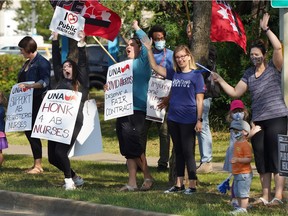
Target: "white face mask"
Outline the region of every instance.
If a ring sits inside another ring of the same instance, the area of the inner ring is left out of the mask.
[[[233,130],[232,135],[236,140],[240,140],[241,139],[243,135],[241,131],[234,131]]]
[[[154,47],[159,51],[161,51],[165,48],[166,42],[165,40],[161,40],[159,41],[155,41],[154,43]]]
[[[245,119],[244,118],[244,112],[235,112],[237,113],[232,113],[232,119],[237,121]]]

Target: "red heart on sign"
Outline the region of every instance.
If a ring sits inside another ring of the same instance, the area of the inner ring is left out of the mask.
[[[68,20],[70,24],[74,24],[78,21],[78,17],[77,16],[70,13],[68,16]]]

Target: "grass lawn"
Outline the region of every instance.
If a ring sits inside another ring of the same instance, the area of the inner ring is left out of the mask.
[[[41,175],[29,175],[23,174],[24,170],[31,165],[32,158],[28,156],[18,155],[5,155],[5,162],[4,166],[0,168],[0,189],[47,196],[65,198],[101,204],[106,204],[125,207],[172,214],[185,215],[201,215],[205,216],[216,215],[227,215],[233,209],[229,204],[229,195],[222,195],[217,191],[216,186],[228,176],[227,173],[198,174],[199,184],[196,194],[192,195],[176,194],[165,194],[162,192],[171,186],[168,183],[168,173],[157,173],[156,168],[151,166],[152,175],[155,179],[155,185],[152,191],[145,192],[127,192],[121,193],[117,190],[126,183],[128,178],[127,169],[124,164],[118,164],[96,163],[92,161],[72,161],[72,167],[81,174],[85,181],[84,186],[74,191],[66,191],[62,189],[63,179],[63,174],[49,164],[46,158],[43,159],[45,169],[45,173]],[[114,121],[103,122],[103,108],[100,108],[103,101],[103,93],[97,92],[90,96],[95,97],[98,103],[103,140],[103,146],[104,152],[114,153],[119,154],[117,138],[114,129]],[[213,150],[214,162],[223,162],[225,153],[228,143],[229,134],[222,132],[213,132]],[[250,215],[287,215],[287,202],[283,207],[254,207],[249,210]],[[156,127],[152,127],[149,134],[149,142],[147,148],[147,155],[157,157],[159,153],[158,136],[156,131]],[[28,143],[23,133],[8,133],[8,139],[11,144],[27,145]],[[260,195],[261,189],[259,177],[256,175],[253,180],[251,190],[251,199],[258,198]],[[138,185],[142,185],[143,177],[140,172],[138,175]],[[197,150],[197,161],[199,161],[198,147]]]

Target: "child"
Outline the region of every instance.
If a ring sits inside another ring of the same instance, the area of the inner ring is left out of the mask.
[[[230,104],[230,109],[226,118],[229,123],[230,123],[234,120],[235,121],[243,120],[247,120],[248,116],[248,111],[241,100],[233,100]],[[234,137],[233,136],[232,131],[230,131],[230,140],[229,147],[227,148],[225,160],[223,168],[223,170],[227,171],[230,173],[232,173],[232,166],[231,161],[233,154],[233,149],[235,141],[236,141]],[[234,195],[233,190],[233,185],[232,183],[231,194],[231,205],[237,208],[238,207],[238,203],[237,200]]]
[[[234,178],[233,187],[234,194],[238,201],[239,206],[240,207],[230,213],[234,215],[238,214],[247,213],[247,210],[249,199],[250,188],[253,175],[252,168],[250,163],[252,159],[252,148],[247,140],[250,132],[250,125],[245,121],[241,120],[237,121],[238,120],[233,120],[230,126],[230,130],[232,134],[236,141],[234,144],[233,156],[231,160],[232,168],[232,173]]]
[[[8,144],[4,130],[5,128],[5,109],[7,101],[7,100],[3,92],[0,91],[0,166],[1,166],[4,160],[3,154],[2,151],[3,149],[8,148]]]

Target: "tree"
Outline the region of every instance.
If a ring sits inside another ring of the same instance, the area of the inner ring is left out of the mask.
[[[14,19],[19,23],[18,27],[19,31],[23,31],[27,33],[31,33],[32,23],[32,19],[36,19],[35,26],[37,30],[37,34],[41,35],[45,38],[43,39],[47,41],[51,34],[49,27],[53,14],[53,9],[51,6],[49,1],[33,1],[35,5],[36,18],[31,16],[32,12],[32,6],[31,1],[25,0],[26,1],[21,1],[21,7],[17,9],[16,8],[17,17]]]
[[[6,8],[10,7],[11,3],[12,5],[12,0],[0,0],[0,10],[2,10],[5,5]]]

